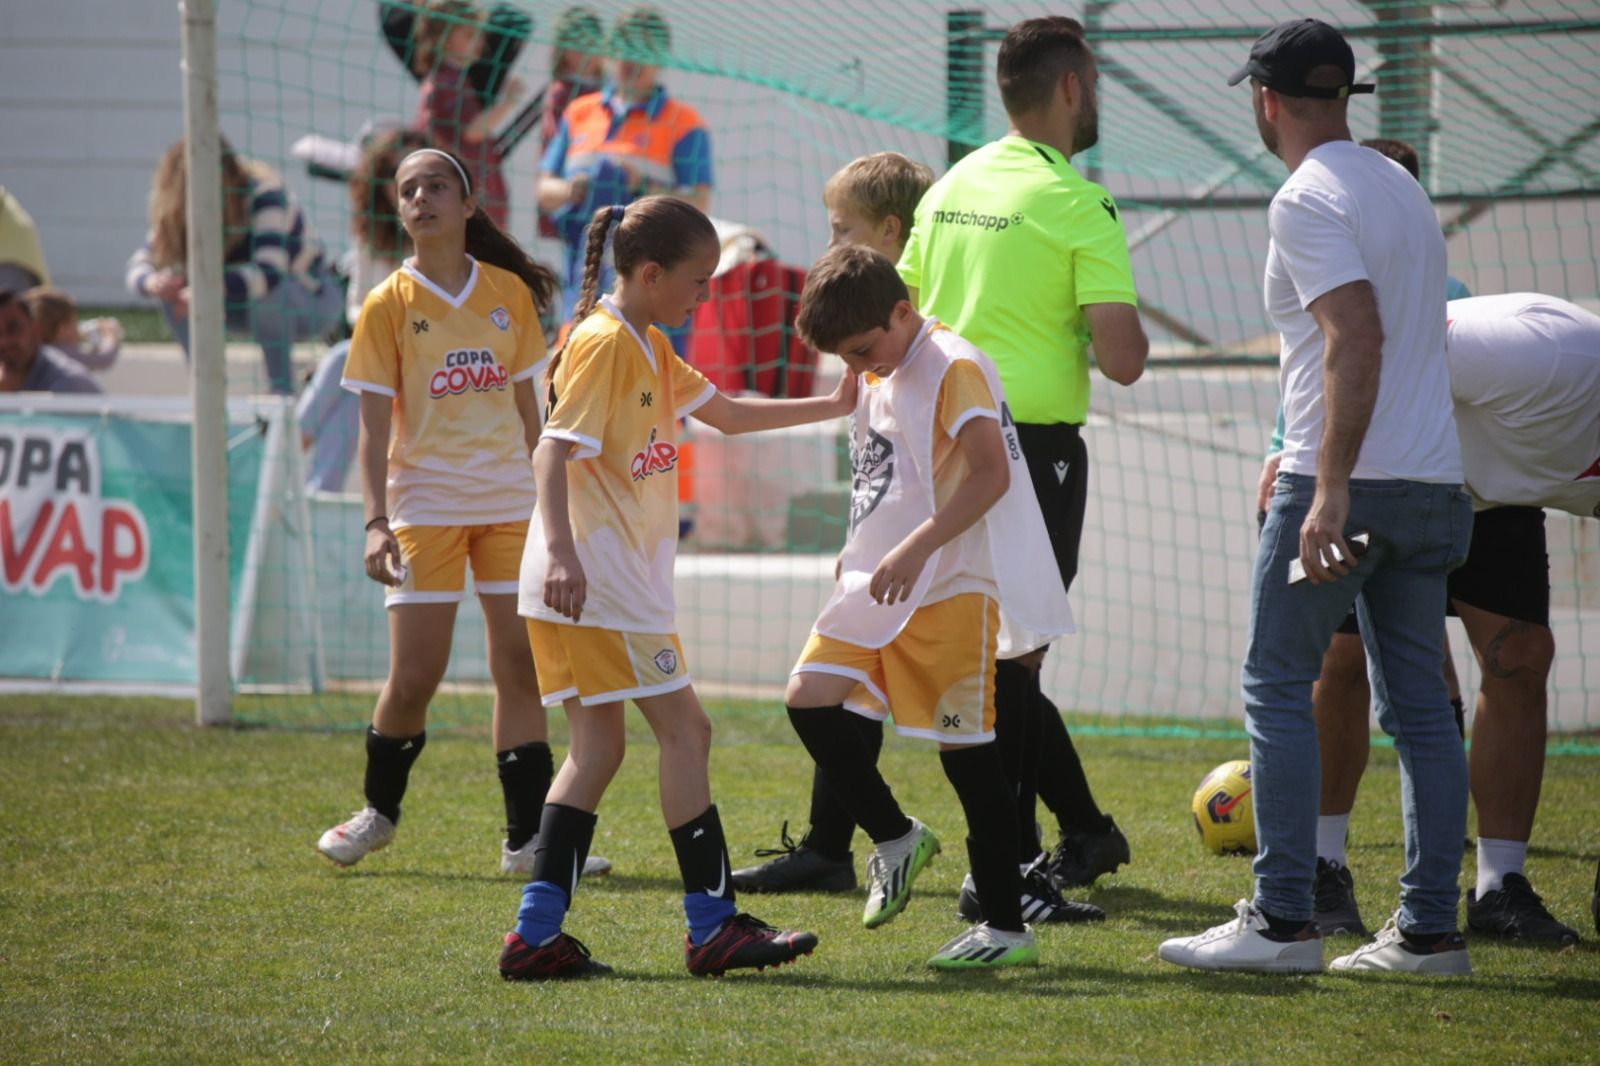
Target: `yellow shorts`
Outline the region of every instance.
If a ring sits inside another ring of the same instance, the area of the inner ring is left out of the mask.
[[[813,632],[793,672],[820,672],[854,679],[861,684],[846,705],[853,712],[881,720],[892,715],[898,733],[953,744],[976,744],[994,740],[994,675],[999,625],[998,603],[980,592],[958,595],[918,609],[895,640],[880,649],[864,648]]]
[[[474,526],[406,526],[393,531],[401,547],[402,558],[409,571],[401,586],[387,590],[386,605],[417,603],[457,603],[465,598],[467,564],[470,559],[475,591],[480,594],[517,594],[521,559],[529,522],[525,520]]]
[[[687,686],[691,683],[680,639],[676,634],[656,635],[624,632],[596,627],[557,623],[541,619],[526,619],[542,701],[547,706],[557,705],[575,696],[586,706],[659,695]]]

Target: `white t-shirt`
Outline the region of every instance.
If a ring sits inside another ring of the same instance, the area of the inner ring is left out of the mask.
[[[1282,335],[1281,382],[1286,421],[1282,471],[1315,476],[1325,421],[1322,332],[1307,307],[1323,294],[1353,281],[1368,280],[1376,295],[1384,339],[1378,395],[1352,478],[1458,483],[1462,480],[1460,449],[1454,427],[1445,346],[1446,255],[1444,239],[1426,193],[1405,169],[1377,152],[1348,141],[1334,141],[1314,148],[1275,196],[1269,209],[1270,241],[1264,283],[1266,311]]]
[[[1479,508],[1504,505],[1551,507],[1583,516],[1600,517],[1600,317],[1561,299],[1532,293],[1511,293],[1449,302],[1448,355],[1467,488]]]

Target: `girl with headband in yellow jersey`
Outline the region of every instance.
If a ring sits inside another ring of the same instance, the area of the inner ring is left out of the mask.
[[[594,832],[597,808],[624,755],[624,700],[637,705],[658,740],[661,807],[684,880],[688,969],[696,976],[784,963],[813,950],[814,933],[780,931],[736,909],[722,827],[709,790],[708,765],[712,725],[695,694],[675,624],[672,577],[678,531],[677,419],[690,415],[728,434],[844,417],[855,407],[856,379],[848,374],[832,396],[792,400],[728,397],[680,359],[659,326],[679,327],[709,295],[709,281],[721,254],[716,232],[704,214],[682,199],[658,196],[598,210],[588,228],[584,281],[569,342],[553,361],[548,379],[550,411],[533,458],[540,499],[523,558],[519,594],[546,704],[564,704],[572,743],[545,805],[534,866],[514,932],[508,934],[499,967],[508,980],[586,976],[608,970],[562,928]],[[598,278],[609,235],[618,279],[614,293],[601,297]]]
[[[528,458],[540,431],[535,381],[547,352],[538,313],[554,296],[554,279],[480,211],[467,171],[453,155],[424,147],[402,158],[395,173],[396,203],[416,253],[367,296],[355,328],[342,384],[360,395],[360,469],[366,508],[365,572],[386,588],[391,647],[390,669],[366,737],[365,808],[321,836],[317,849],[343,867],[392,842],[412,765],[425,745],[427,708],[448,664],[457,606],[464,599],[469,561],[486,622],[489,665],[496,689],[492,733],[506,809],[507,835],[501,854],[501,872],[526,876],[533,867],[534,841],[553,767],[534,667],[516,610],[517,570],[536,491]],[[590,873],[610,869],[603,859],[593,859]]]

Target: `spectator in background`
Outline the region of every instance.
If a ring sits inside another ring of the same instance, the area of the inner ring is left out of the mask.
[[[453,153],[467,168],[483,210],[502,229],[509,227],[509,200],[499,150],[492,136],[496,128],[508,119],[523,90],[523,83],[513,75],[504,77],[498,101],[488,105],[471,86],[469,68],[482,56],[486,39],[481,11],[465,0],[431,0],[416,26],[416,61],[424,72],[415,127],[426,134],[434,145]]]
[[[556,21],[551,58],[551,81],[546,91],[541,130],[541,148],[547,150],[560,131],[562,119],[569,103],[577,97],[599,91],[603,85],[604,61],[600,53],[604,43],[604,29],[599,15],[587,6],[575,5],[564,10]],[[539,213],[539,236],[559,240],[561,231],[552,215],[541,209]]]
[[[394,179],[401,158],[429,144],[419,131],[396,129],[377,135],[365,146],[360,164],[349,181],[354,239],[346,298],[346,318],[353,330],[367,295],[400,267],[412,248],[399,216]],[[319,364],[298,403],[297,416],[303,447],[310,452],[306,483],[307,490],[342,491],[355,455],[359,431],[359,396],[342,388],[341,382],[351,343],[346,339],[333,347]]]
[[[340,287],[309,222],[277,174],[263,164],[242,159],[224,142],[222,164],[226,318],[228,330],[250,335],[262,348],[271,391],[281,394],[292,393],[291,349],[294,342],[317,337],[338,323],[341,304]],[[125,283],[132,294],[155,298],[186,357],[190,354],[188,319],[192,293],[186,271],[187,238],[185,204],[187,179],[184,143],[181,139],[169,148],[158,165],[150,196],[150,233],[129,261]]]
[[[23,297],[37,326],[42,342],[69,356],[90,371],[108,370],[118,358],[124,333],[121,323],[115,318],[92,319],[86,322],[79,322],[77,303],[67,292],[51,286],[37,286],[24,293]]]
[[[37,324],[20,294],[10,289],[0,289],[0,393],[26,391],[62,393],[98,393],[102,391],[90,375],[64,354],[41,342]]]
[[[610,40],[613,57],[608,63],[609,82],[603,91],[578,97],[570,103],[542,160],[538,191],[539,210],[553,215],[566,249],[563,320],[570,319],[584,278],[584,231],[597,206],[630,203],[649,194],[676,195],[709,214],[713,177],[709,130],[696,110],[671,98],[659,81],[662,63],[671,53],[670,33],[664,17],[653,8],[637,7],[621,16]],[[686,350],[687,328],[667,331],[680,355]],[[609,291],[616,278],[608,262],[601,277],[600,291]]]
[[[532,36],[533,21],[528,14],[510,3],[498,3],[491,8],[484,25],[484,41],[479,55],[468,67],[466,73],[467,82],[484,107],[492,106],[501,90],[507,73],[520,54],[524,41]],[[378,7],[380,31],[390,49],[417,82],[421,83],[432,70],[422,64],[418,49],[416,32],[419,16],[426,12],[422,0],[380,0]]]
[[[0,186],[0,287],[18,291],[50,283],[50,278],[33,219],[17,200],[4,186]]]

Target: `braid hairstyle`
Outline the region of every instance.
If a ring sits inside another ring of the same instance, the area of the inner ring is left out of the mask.
[[[585,232],[586,247],[583,282],[568,334],[568,345],[578,324],[593,311],[600,297],[599,286],[607,238],[615,224],[616,234],[611,237],[614,266],[619,275],[627,276],[650,261],[670,270],[689,257],[701,242],[718,243],[715,227],[700,210],[684,200],[669,196],[650,196],[626,206],[608,205],[597,210]],[[566,345],[551,358],[546,378],[552,382]]]

